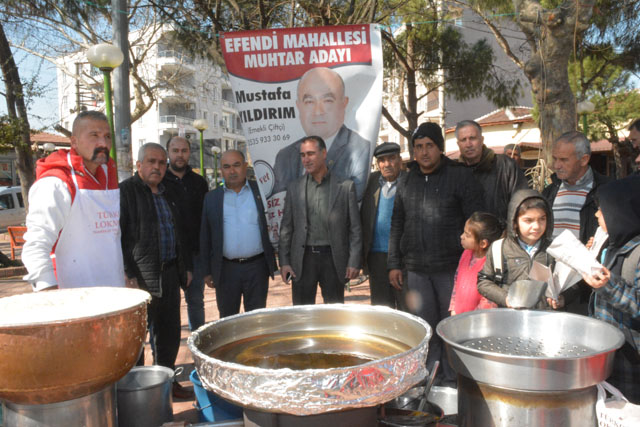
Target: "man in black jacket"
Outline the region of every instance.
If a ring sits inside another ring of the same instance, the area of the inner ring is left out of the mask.
[[[509,202],[512,196],[517,190],[528,188],[525,176],[514,160],[502,154],[498,154],[484,145],[484,139],[480,125],[476,122],[471,120],[463,120],[456,125],[455,133],[460,153],[460,162],[472,170],[474,176],[483,187],[486,207],[487,211],[506,221]]]
[[[595,198],[597,188],[612,180],[598,173],[589,166],[591,151],[590,142],[585,135],[577,131],[569,131],[559,137],[554,143],[552,147],[553,168],[552,183],[543,190],[543,195],[553,207],[554,223],[553,238],[557,237],[563,230],[569,230],[583,243],[587,243],[590,238],[594,236],[598,223],[595,214],[598,209]],[[563,293],[565,300],[565,310],[579,314],[588,315],[588,305],[591,288],[581,281]]]
[[[178,212],[178,196],[162,184],[167,166],[167,153],[161,145],[149,142],[140,148],[136,165],[137,173],[120,184],[121,207],[120,222],[122,233],[122,247],[127,286],[140,288],[149,292],[152,298],[148,306],[148,323],[155,363],[173,369],[180,345],[181,333],[180,308],[180,286],[189,287],[192,274],[191,258],[184,238],[185,234]],[[193,392],[185,389],[174,381],[173,388],[174,397],[184,399],[193,397]],[[138,364],[144,364],[144,355],[142,355]]]
[[[399,183],[395,197],[389,242],[388,266],[390,283],[397,289],[407,288],[406,300],[409,310],[426,320],[434,330],[438,322],[449,315],[449,307],[456,268],[463,250],[460,241],[466,220],[473,212],[484,209],[483,190],[474,178],[470,170],[444,156],[444,142],[441,127],[434,123],[424,123],[415,130],[411,140],[416,161],[410,165],[406,179]],[[443,350],[442,340],[434,333],[431,339],[426,367],[431,370],[436,360],[440,360],[442,368],[436,379],[437,384],[455,385],[455,374],[450,367]],[[402,268],[406,268],[407,274],[403,277]]]
[[[204,177],[195,173],[188,164],[191,152],[188,140],[179,136],[174,136],[167,143],[169,163],[163,182],[167,186],[172,186],[176,193],[181,196],[180,205],[184,223],[186,227],[188,241],[193,267],[193,279],[190,285],[184,290],[190,330],[196,330],[205,323],[204,300],[204,284],[202,268],[202,261],[199,256],[199,238],[201,218],[204,198],[208,190],[208,184]]]

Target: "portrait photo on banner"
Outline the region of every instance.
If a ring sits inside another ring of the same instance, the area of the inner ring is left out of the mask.
[[[233,99],[241,121],[247,148],[265,205],[271,240],[277,244],[279,226],[284,207],[287,184],[305,174],[298,149],[306,136],[319,136],[325,141],[327,152],[326,163],[331,174],[354,181],[359,201],[364,191],[378,134],[382,104],[382,51],[380,30],[376,24],[261,30],[224,33],[221,37],[224,57],[233,93]]]

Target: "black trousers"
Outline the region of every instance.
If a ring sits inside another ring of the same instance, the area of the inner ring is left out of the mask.
[[[451,387],[457,387],[457,377],[447,358],[444,343],[436,332],[436,327],[439,322],[450,315],[448,309],[450,302],[455,274],[455,270],[443,272],[429,273],[417,271],[408,271],[405,281],[407,289],[407,304],[411,312],[425,320],[432,327],[432,336],[430,340],[426,364],[430,373],[436,360],[440,360],[440,367],[433,384]]]
[[[148,325],[152,350],[155,364],[175,369],[175,363],[180,346],[181,336],[180,301],[180,289],[177,262],[164,267],[160,274],[162,294],[160,297],[152,296],[151,300],[147,307],[148,313]],[[144,365],[144,351],[139,360],[137,365]]]
[[[225,260],[223,259],[220,283],[216,285],[216,297],[217,305],[221,318],[239,313],[242,299],[245,312],[266,307],[269,282],[269,272],[266,260],[263,256],[252,261],[242,263]]]
[[[388,254],[381,252],[369,252],[367,256],[367,266],[369,274],[369,280],[371,303],[373,305],[384,305],[399,310],[408,311],[406,304],[403,290],[398,290],[391,285],[389,281],[387,266],[387,260]]]
[[[339,277],[334,265],[331,252],[329,248],[320,252],[315,252],[307,246],[304,256],[302,276],[294,280],[292,287],[292,295],[293,305],[315,304],[318,282],[320,286],[324,303],[344,303],[344,286],[346,279]]]

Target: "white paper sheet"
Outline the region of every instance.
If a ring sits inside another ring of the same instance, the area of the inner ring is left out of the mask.
[[[602,229],[598,228],[595,235],[591,249],[587,249],[578,239],[574,234],[567,230],[563,231],[560,235],[556,237],[546,251],[555,258],[557,262],[554,270],[554,281],[556,285],[553,290],[549,285],[547,289],[547,297],[551,293],[557,296],[563,291],[577,282],[582,278],[582,274],[593,274],[602,270],[602,265],[596,261],[596,257],[602,245],[608,237]]]
[[[534,280],[542,281],[547,283],[547,288],[545,292],[545,295],[552,298],[557,300],[559,293],[557,290],[557,287],[551,267],[545,266],[535,260],[529,273],[529,279]]]

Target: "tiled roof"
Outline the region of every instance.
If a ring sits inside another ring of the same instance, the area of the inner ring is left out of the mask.
[[[533,122],[532,112],[533,108],[522,106],[515,106],[495,110],[492,112],[480,117],[474,119],[481,127],[494,126],[508,124],[513,124],[527,122]],[[455,126],[445,129],[445,134],[453,133],[455,130]]]
[[[513,122],[533,121],[532,114],[533,109],[529,107],[519,106],[514,106],[496,110],[474,120],[482,126],[483,125]]]
[[[53,143],[57,145],[70,145],[70,140],[67,136],[58,135],[46,132],[31,135],[31,141],[35,143],[44,143],[49,142]]]

